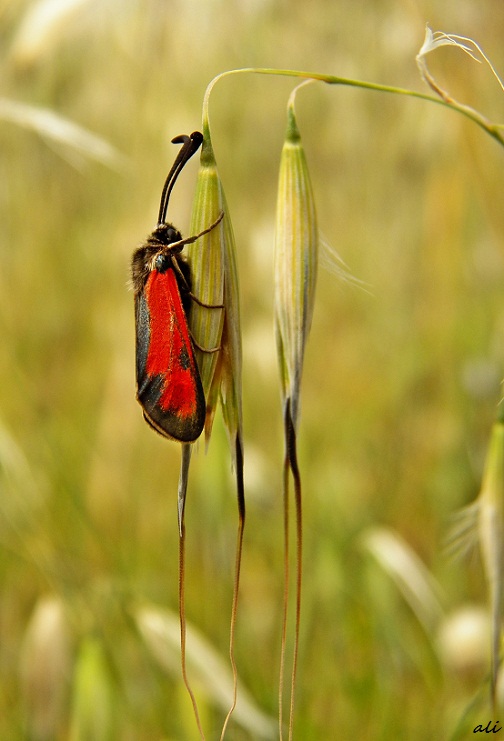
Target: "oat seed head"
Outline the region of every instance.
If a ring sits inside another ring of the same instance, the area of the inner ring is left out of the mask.
[[[318,261],[318,232],[314,198],[307,163],[296,120],[294,105],[296,89],[289,99],[287,114],[287,129],[281,156],[277,202],[274,262],[275,278],[275,326],[282,387],[283,404],[290,398],[292,419],[295,426],[298,420],[300,387],[305,347],[312,321]]]

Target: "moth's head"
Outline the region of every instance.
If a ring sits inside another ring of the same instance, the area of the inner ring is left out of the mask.
[[[174,243],[182,240],[182,235],[172,224],[166,223],[160,223],[154,230],[148,239],[148,244],[155,244],[163,247],[167,247]]]

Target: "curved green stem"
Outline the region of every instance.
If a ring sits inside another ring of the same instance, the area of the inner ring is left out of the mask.
[[[234,74],[249,73],[300,78],[316,80],[332,85],[340,85],[354,87],[391,94],[408,96],[447,107],[460,113],[468,118],[485,131],[500,144],[504,146],[504,136],[501,126],[490,121],[473,109],[454,100],[435,97],[429,94],[393,86],[313,72],[287,69],[263,68],[250,67],[225,71],[214,78],[207,87],[203,102],[203,134],[209,126],[208,115],[209,97],[214,86],[220,79]]]

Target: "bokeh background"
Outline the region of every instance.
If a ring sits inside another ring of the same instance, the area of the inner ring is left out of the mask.
[[[310,70],[424,90],[414,62],[426,25],[475,38],[503,73],[504,6],[500,0],[356,0],[112,0],[2,1],[0,5],[1,104],[0,109],[0,318],[3,348],[0,357],[0,738],[5,739],[194,739],[197,731],[180,677],[176,637],[170,650],[164,633],[177,610],[176,494],[180,449],[147,428],[135,399],[133,297],[127,286],[130,254],[155,224],[161,187],[176,150],[169,139],[200,127],[204,87],[221,70],[253,65]],[[462,739],[492,719],[486,700],[489,653],[485,584],[478,552],[464,560],[448,558],[443,545],[453,514],[477,495],[504,368],[503,150],[460,114],[417,100],[316,83],[298,94],[297,110],[324,238],[364,287],[342,281],[332,269],[320,271],[314,323],[306,358],[299,443],[304,492],[305,555],[302,627],[295,739]],[[229,739],[275,738],[282,593],[282,425],[272,322],[272,252],[277,173],[292,79],[235,76],[218,83],[209,102],[213,141],[237,239],[243,320],[245,461],[248,509],[236,646],[239,675],[254,704],[229,729]],[[207,738],[218,738],[225,712],[215,697],[226,670],[237,514],[226,436],[218,417],[210,447],[194,456],[187,510],[187,617],[223,669],[206,678],[197,665],[203,651],[187,648]],[[504,119],[504,95],[488,70],[456,50],[443,48],[428,63],[450,93],[497,121]],[[186,235],[198,162],[189,163],[173,194],[169,217]],[[79,141],[71,130],[65,143],[52,113],[103,139]]]

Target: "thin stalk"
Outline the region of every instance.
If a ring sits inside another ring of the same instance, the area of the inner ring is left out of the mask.
[[[179,480],[178,502],[179,546],[179,610],[180,632],[181,658],[181,669],[183,681],[191,700],[194,714],[201,741],[205,741],[205,737],[200,720],[198,708],[195,696],[189,682],[187,673],[186,656],[186,620],[185,597],[185,525],[184,521],[185,499],[188,472],[191,455],[191,444],[182,444],[182,451],[181,468]]]
[[[283,736],[283,697],[285,681],[285,661],[288,613],[290,570],[289,509],[289,473],[293,477],[296,523],[296,581],[294,637],[290,691],[288,740],[292,741],[293,735],[295,700],[295,691],[297,674],[301,617],[302,571],[302,502],[301,479],[297,459],[297,447],[295,427],[291,415],[289,397],[286,403],[284,421],[285,443],[285,451],[283,477],[284,507],[284,590],[279,688],[279,725],[280,741]]]
[[[283,500],[284,510],[283,514],[284,524],[284,581],[283,606],[280,659],[279,684],[279,740],[282,741],[283,737],[283,702],[285,670],[285,660],[287,636],[288,609],[289,601],[289,585],[290,579],[289,556],[290,551],[289,538],[289,464],[286,445],[286,451],[284,459],[283,474]]]
[[[235,568],[231,614],[230,632],[229,653],[233,676],[233,696],[232,703],[224,722],[221,734],[220,741],[223,741],[229,720],[236,706],[237,699],[238,677],[236,662],[234,654],[235,634],[237,618],[240,577],[243,546],[243,540],[245,521],[245,503],[243,469],[243,454],[242,443],[238,434],[236,438],[235,450],[236,454],[235,459],[237,491],[239,521],[238,526],[235,560]]]
[[[189,468],[192,450],[191,444],[186,443],[181,445],[181,465],[179,477],[177,511],[178,516],[179,536],[181,539],[182,535],[185,506],[188,482]]]
[[[403,88],[319,73],[299,70],[266,68],[255,68],[251,67],[225,71],[218,75],[210,82],[206,90],[203,102],[203,121],[208,120],[208,113],[209,97],[212,90],[217,81],[232,74],[247,73],[293,77],[317,80],[332,85],[339,85],[360,88],[378,92],[407,96],[444,106],[460,113],[468,118],[485,131],[500,144],[504,147],[504,134],[501,125],[493,123],[477,111],[450,98],[440,98],[424,93]]]
[[[297,446],[295,429],[290,410],[290,399],[288,399],[286,406],[285,430],[286,434],[286,457],[294,482],[294,489],[296,520],[296,590],[294,643],[291,682],[291,690],[289,720],[289,731],[288,740],[292,741],[293,733],[296,682],[298,661],[301,612],[302,572],[302,506],[301,481],[297,458]]]

